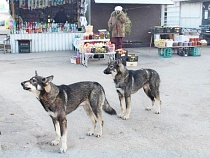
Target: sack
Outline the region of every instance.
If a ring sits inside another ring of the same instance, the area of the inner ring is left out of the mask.
[[[127,15],[127,13],[125,13],[126,15],[125,30],[125,34],[128,35],[132,34],[131,33],[132,23],[130,19]]]

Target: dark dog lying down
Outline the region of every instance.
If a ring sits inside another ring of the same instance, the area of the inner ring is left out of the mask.
[[[87,134],[89,136],[94,134],[98,137],[101,137],[103,129],[102,108],[106,112],[112,115],[116,115],[116,112],[109,104],[106,98],[105,93],[103,87],[99,83],[95,82],[79,82],[68,85],[62,85],[58,86],[52,83],[53,76],[45,77],[38,76],[36,72],[36,75],[29,80],[25,81],[21,83],[23,89],[27,90],[35,94],[38,100],[39,100],[43,107],[48,113],[52,119],[55,128],[56,136],[55,140],[51,142],[51,145],[58,145],[61,138],[61,146],[60,150],[62,154],[67,151],[67,122],[66,115],[77,109],[77,108],[82,105],[87,114],[90,118],[92,120],[93,126]],[[99,131],[95,131],[97,124],[99,127]]]

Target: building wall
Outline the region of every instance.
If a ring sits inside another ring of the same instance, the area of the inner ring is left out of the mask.
[[[161,25],[164,26],[179,26],[180,24],[180,3],[179,1],[175,1],[174,4],[175,5],[162,5],[162,16]]]
[[[174,0],[174,5],[167,5],[162,7],[162,11],[161,22],[162,25],[169,26],[179,25],[180,27],[191,28],[199,28],[199,25],[201,25],[202,17],[202,2],[192,2],[180,0]]]
[[[128,9],[127,11],[128,15],[132,22],[132,31],[131,35],[127,35],[123,40],[125,42],[130,42],[130,41],[134,42],[141,43],[142,46],[149,46],[150,38],[150,34],[148,34],[148,31],[150,31],[150,27],[155,26],[159,26],[161,21],[161,5],[138,5],[124,4],[120,4],[123,8],[124,9]],[[93,26],[94,33],[95,31],[96,33],[98,29],[105,29],[109,30],[107,24],[111,13],[118,4],[97,4],[93,2],[92,1],[91,8],[91,23]]]
[[[180,25],[181,27],[192,28],[199,28],[199,25],[201,25],[202,17],[202,2],[195,3],[191,3],[181,2],[180,15]]]
[[[8,19],[10,15],[9,12],[9,4],[10,3],[6,2],[6,0],[0,0],[0,21],[3,20],[4,20]]]

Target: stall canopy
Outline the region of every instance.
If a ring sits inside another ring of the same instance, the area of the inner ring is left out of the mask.
[[[175,4],[171,1],[173,0],[95,0],[95,3],[113,3],[128,4]]]

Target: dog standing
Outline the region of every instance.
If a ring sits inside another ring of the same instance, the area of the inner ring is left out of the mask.
[[[89,136],[95,134],[97,138],[102,136],[103,126],[102,113],[102,109],[109,114],[114,115],[117,113],[109,104],[106,98],[105,93],[103,87],[99,83],[95,82],[79,82],[68,85],[62,85],[58,86],[52,83],[53,76],[45,77],[38,76],[36,72],[34,77],[29,80],[22,82],[21,84],[24,90],[27,90],[35,94],[38,100],[39,100],[43,107],[48,113],[52,119],[55,128],[56,136],[55,140],[51,142],[51,145],[58,145],[61,138],[61,146],[60,150],[62,154],[67,151],[67,122],[66,115],[76,110],[79,106],[83,106],[83,107],[87,114],[90,118],[92,120],[93,126],[87,134]],[[99,125],[99,131],[95,133],[96,126]]]
[[[155,102],[155,98],[158,102],[158,111],[157,109],[156,114],[160,114],[161,103],[159,91],[160,79],[159,75],[155,70],[149,69],[129,70],[122,64],[121,60],[114,60],[116,61],[111,61],[108,65],[108,66],[104,71],[105,74],[112,74],[114,82],[115,82],[116,90],[118,94],[120,102],[121,111],[119,115],[122,119],[128,119],[130,115],[131,109],[131,94],[136,93],[139,89],[143,88],[146,95],[150,98],[152,102],[151,106],[147,107],[146,110],[151,110]]]

